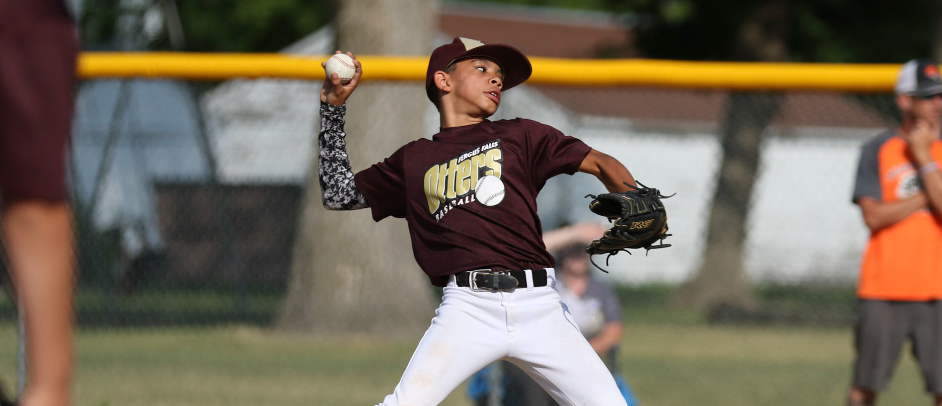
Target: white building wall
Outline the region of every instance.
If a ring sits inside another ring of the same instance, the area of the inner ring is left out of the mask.
[[[866,136],[878,133],[881,129],[863,130],[805,128],[792,130],[791,136],[768,136],[763,148],[760,170],[749,215],[746,265],[753,280],[782,282],[821,281],[854,282],[867,232],[850,197],[858,151]],[[506,93],[501,108],[492,120],[523,117],[551,125],[622,161],[641,182],[678,196],[665,201],[669,213],[673,247],[648,253],[637,251],[612,257],[609,278],[620,283],[678,283],[690,277],[700,265],[721,150],[714,133],[674,134],[635,130],[630,120],[585,118],[578,116],[524,84]],[[319,83],[297,81],[255,80],[231,81],[208,93],[202,101],[208,113],[222,181],[240,184],[273,183],[303,184],[311,169],[316,142]],[[603,192],[602,185],[588,175],[580,174],[571,177],[561,176],[549,182],[538,200],[544,230],[582,220],[600,220],[588,210],[586,194]],[[290,53],[329,54],[334,32],[327,27],[289,48]],[[438,132],[438,112],[429,103],[425,113],[426,137]],[[604,256],[595,259],[603,265]]]
[[[842,139],[808,137],[796,138],[769,137],[764,143],[757,182],[747,223],[748,230],[745,265],[753,281],[795,282],[818,281],[854,283],[868,232],[850,198],[861,139],[846,138]],[[608,278],[614,281],[633,284],[650,282],[677,283],[686,280],[699,269],[705,244],[706,230],[721,152],[717,138],[709,134],[682,135],[626,132],[583,128],[574,134],[596,149],[608,153],[623,162],[638,180],[667,194],[678,193],[675,197],[664,200],[668,212],[672,247],[649,252],[633,251],[634,255],[620,254],[611,258]],[[549,184],[538,201],[546,229],[566,223],[586,220],[598,222],[598,217],[590,212],[584,195],[602,193],[603,187],[592,176],[577,174],[572,177],[559,177]],[[603,265],[605,257],[598,255],[596,262]]]

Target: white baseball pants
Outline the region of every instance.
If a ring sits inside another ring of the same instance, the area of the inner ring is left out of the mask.
[[[514,363],[531,376],[562,406],[627,406],[610,372],[579,331],[555,288],[555,272],[549,268],[547,287],[521,288],[506,292],[474,292],[469,288],[456,286],[454,275],[444,289],[443,302],[436,311],[436,316],[420,342],[395,390],[379,406],[436,406],[468,377],[494,361],[504,359]]]

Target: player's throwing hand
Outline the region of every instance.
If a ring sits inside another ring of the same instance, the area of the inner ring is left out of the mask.
[[[352,79],[348,83],[343,84],[340,77],[336,74],[326,77],[320,95],[320,101],[333,105],[342,106],[355,89],[359,82],[362,71],[361,63],[356,58],[354,54],[346,51],[346,55],[351,57],[356,68],[356,71]],[[326,69],[326,61],[320,64]],[[335,51],[338,55],[343,52],[339,51]]]

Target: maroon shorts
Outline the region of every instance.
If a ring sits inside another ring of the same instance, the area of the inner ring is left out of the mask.
[[[68,196],[66,184],[66,160],[73,109],[76,58],[79,49],[73,22],[61,0],[27,0],[23,1],[0,1],[0,197],[6,202],[25,200],[65,201]]]

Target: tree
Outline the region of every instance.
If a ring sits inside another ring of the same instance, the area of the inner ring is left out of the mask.
[[[298,237],[295,244],[289,290],[278,325],[280,330],[327,335],[357,334],[382,336],[409,335],[423,331],[428,325],[434,306],[427,280],[417,266],[411,252],[407,227],[402,221],[390,218],[374,224],[369,209],[350,212],[329,212],[322,207],[318,179],[312,176],[306,190]],[[368,83],[360,86],[348,102],[347,118],[348,148],[353,168],[363,168],[390,155],[400,146],[425,135],[423,119],[427,103],[423,84]],[[366,55],[429,55],[437,8],[434,0],[402,0],[394,1],[347,0],[340,4],[335,21],[338,34],[338,48]],[[365,66],[364,78],[369,78],[369,66]]]
[[[731,93],[727,101],[726,113],[720,134],[723,155],[708,225],[707,246],[701,268],[695,277],[681,288],[675,297],[678,304],[702,308],[722,304],[752,308],[754,302],[743,265],[743,245],[746,234],[746,217],[742,214],[748,212],[749,202],[756,177],[762,132],[777,113],[781,99],[781,94],[747,93]],[[765,3],[744,16],[743,22],[733,37],[731,51],[737,60],[781,61],[787,57],[787,38],[792,9],[786,0]]]
[[[884,62],[903,62],[916,56],[928,55],[939,13],[938,4],[929,0],[917,0],[904,5],[873,0],[851,2],[804,0],[767,0],[745,3],[732,0],[697,1],[693,0],[607,0],[612,11],[636,13],[639,23],[634,30],[638,40],[634,43],[646,57],[673,59],[740,61]],[[744,245],[750,198],[757,174],[762,133],[778,112],[781,94],[750,92],[729,94],[720,134],[723,155],[709,220],[704,260],[696,275],[675,294],[675,303],[705,310],[721,304],[750,308],[755,304],[743,263]]]

